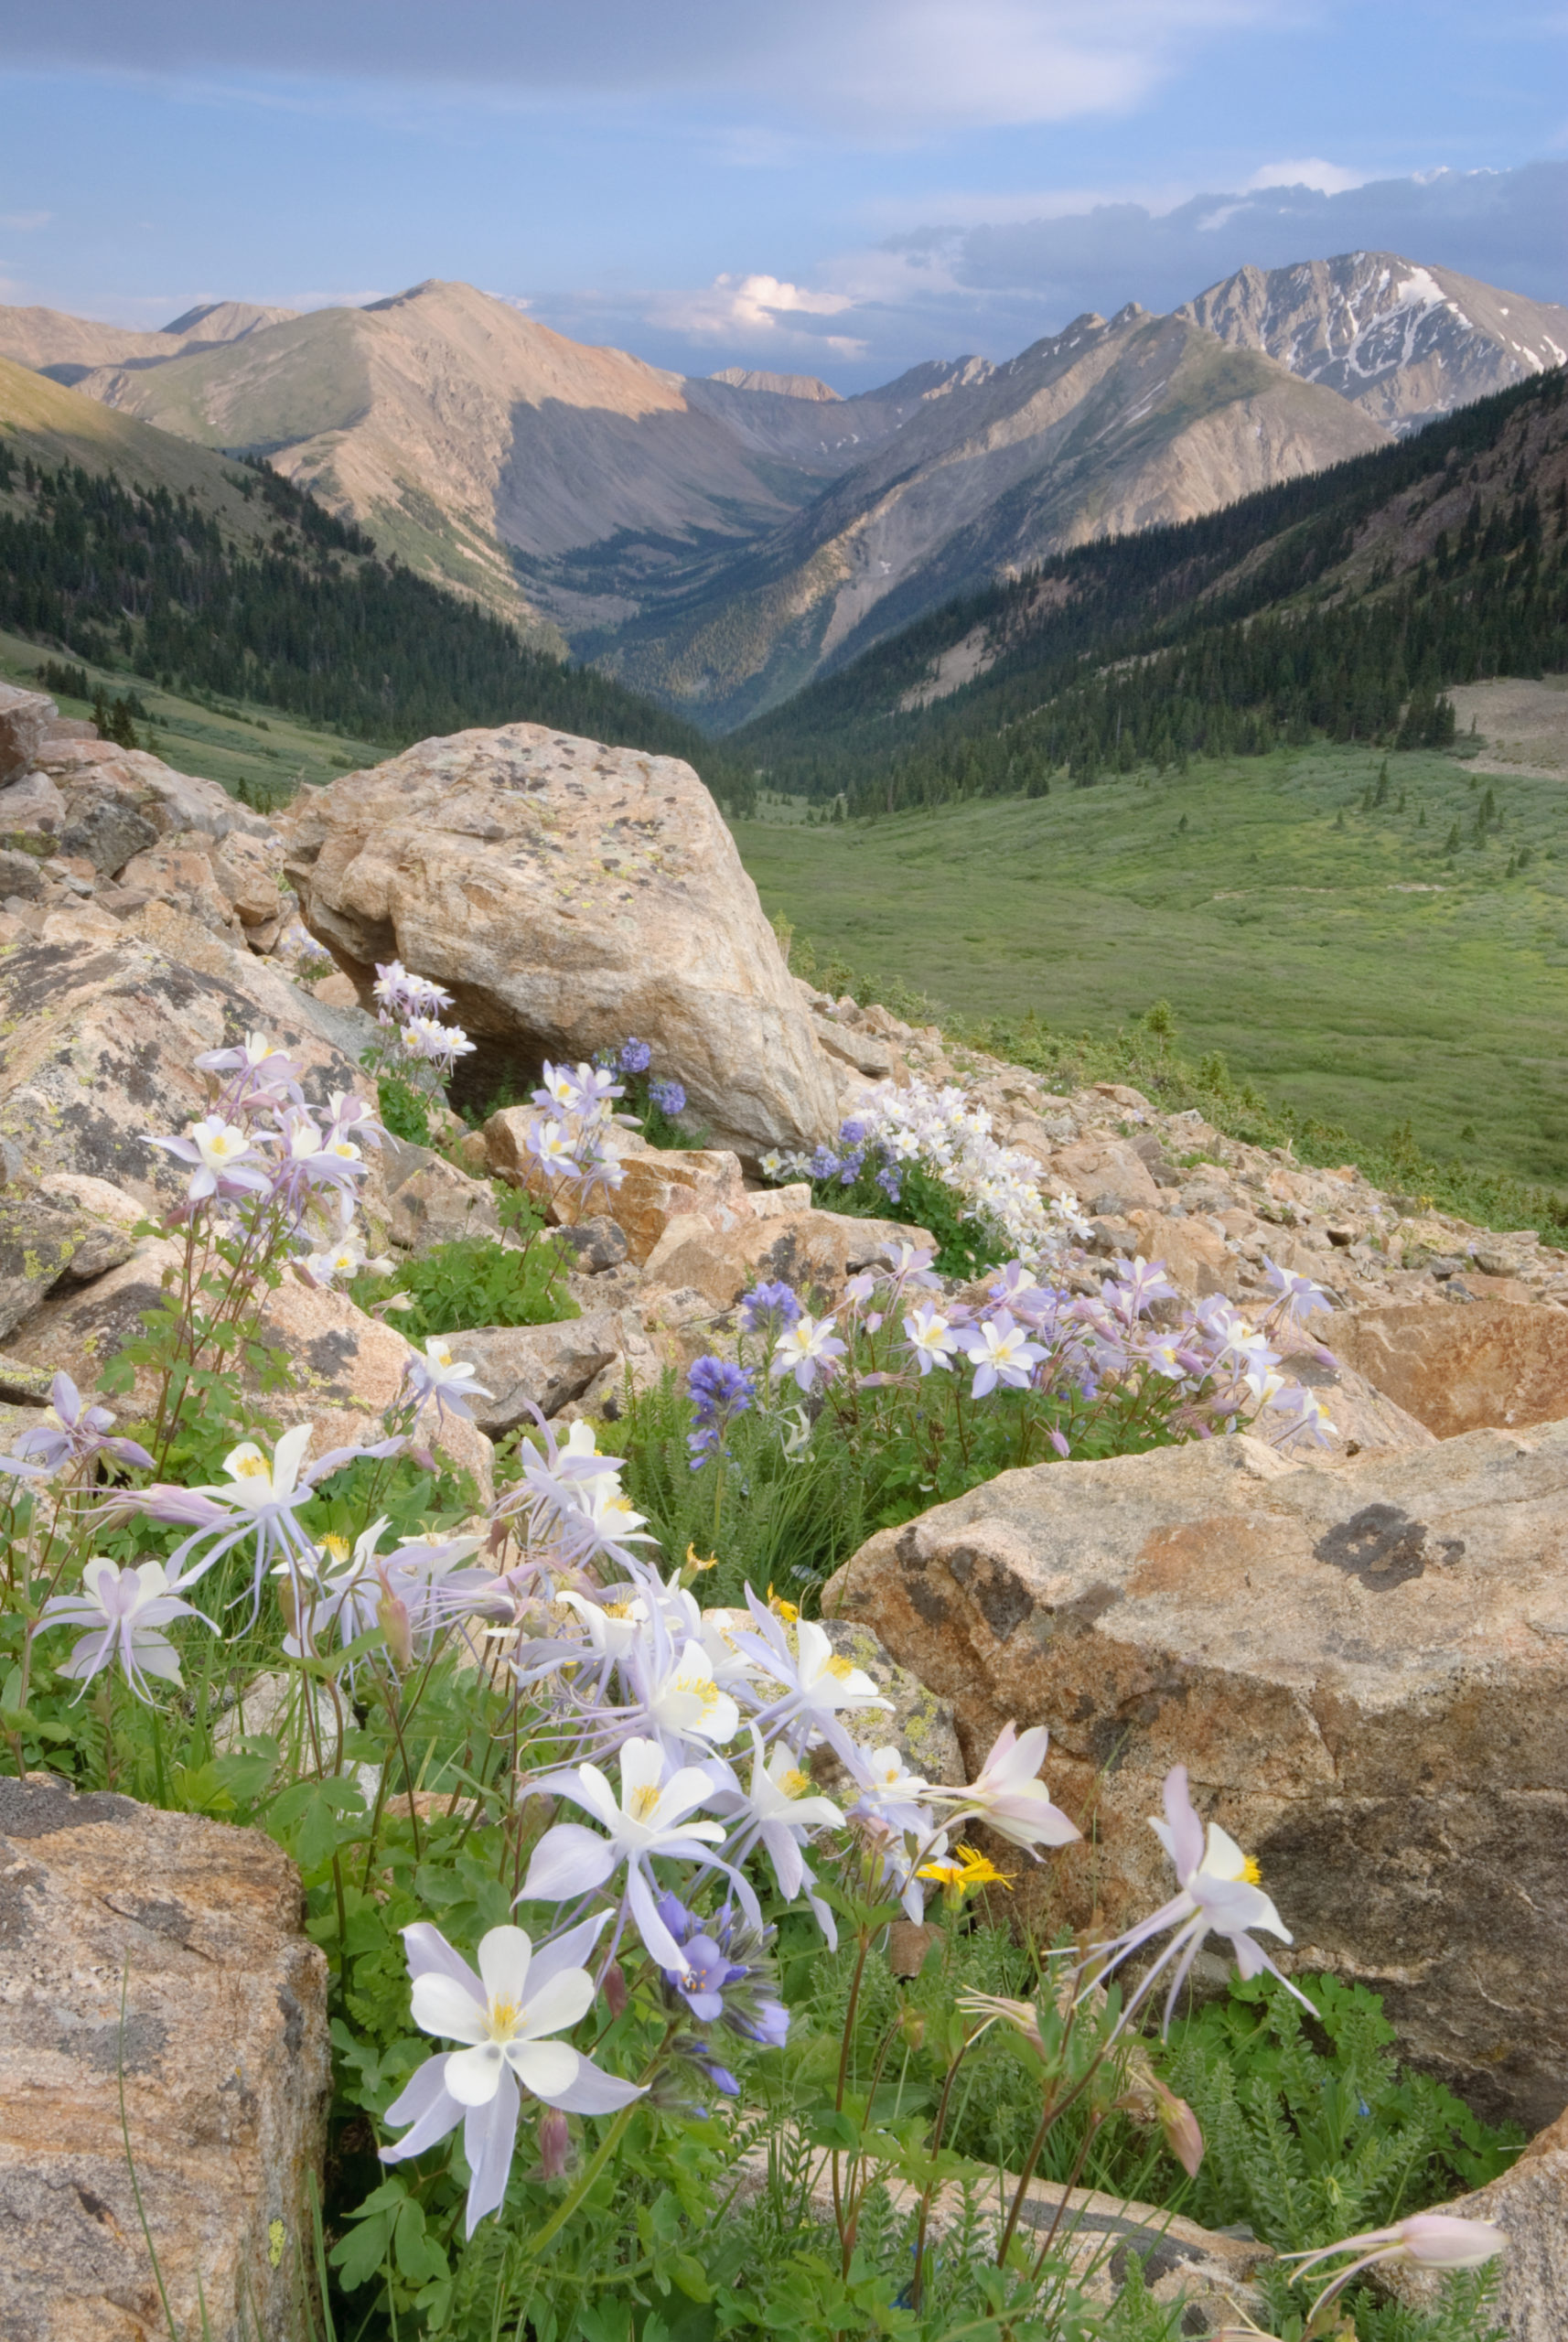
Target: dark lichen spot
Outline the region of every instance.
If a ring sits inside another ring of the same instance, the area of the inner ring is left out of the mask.
[[[276,1996],[277,2004],[285,2021],[285,2047],[290,2055],[296,2055],[302,2047],[304,2037],[304,2010],[295,1996],[285,1987],[279,1986]]]
[[[359,1354],[359,1344],[353,1334],[345,1327],[327,1331],[317,1337],[306,1346],[305,1356],[312,1373],[328,1383],[339,1382],[345,1370]]]
[[[1438,1563],[1455,1563],[1466,1550],[1462,1539],[1439,1540],[1434,1551],[1428,1552],[1428,1528],[1391,1504],[1378,1502],[1365,1507],[1326,1532],[1313,1548],[1316,1559],[1348,1573],[1373,1591],[1388,1590],[1423,1574],[1429,1560]]]
[[[123,1822],[135,1818],[141,1810],[131,1799],[106,1792],[93,1792],[78,1797],[64,1786],[49,1782],[26,1782],[0,1776],[0,1835],[16,1840],[35,1840],[66,1830],[109,1822]]]

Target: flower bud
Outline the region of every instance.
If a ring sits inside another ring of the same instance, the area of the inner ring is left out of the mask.
[[[558,2110],[547,2107],[542,2111],[537,2127],[542,2175],[547,2181],[558,2180],[564,2175],[570,2161],[571,2144],[569,2127],[565,2114]]]
[[[900,2032],[910,2051],[918,2051],[924,2045],[927,2021],[924,2012],[912,2004],[903,2010],[899,2021]]]
[[[618,1962],[612,1961],[605,1970],[600,1987],[612,2018],[618,2018],[624,2013],[628,2002],[628,1994],[623,1971]]]
[[[1187,2101],[1175,2095],[1156,2077],[1154,2087],[1157,2103],[1158,2118],[1167,2150],[1190,2177],[1196,2175],[1205,2154],[1205,2143],[1197,2117]]]
[[[377,1574],[382,1589],[376,1612],[378,1624],[384,1636],[388,1651],[394,1667],[401,1672],[406,1671],[413,1663],[413,1642],[412,1627],[406,1604],[392,1592],[383,1563],[377,1563]]]

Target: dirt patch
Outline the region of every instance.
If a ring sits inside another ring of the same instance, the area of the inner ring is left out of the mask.
[[[1470,761],[1471,770],[1568,781],[1568,675],[1533,681],[1508,679],[1456,687],[1450,692],[1461,736],[1468,733],[1473,719],[1483,744],[1481,753]]]

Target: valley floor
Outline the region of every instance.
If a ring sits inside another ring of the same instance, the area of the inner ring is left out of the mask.
[[[1556,1183],[1568,1177],[1568,797],[1560,779],[1480,768],[1487,748],[1478,755],[1390,754],[1385,802],[1362,810],[1385,761],[1378,750],[1319,746],[1192,768],[1186,776],[1140,774],[1036,800],[990,800],[851,825],[808,826],[788,807],[736,825],[738,846],[769,913],[783,910],[822,958],[836,953],[875,980],[898,979],[964,1018],[1036,1015],[1058,1032],[1100,1034],[1167,1000],[1188,1056],[1216,1048],[1277,1101],[1345,1127],[1369,1146],[1408,1120],[1423,1152]]]

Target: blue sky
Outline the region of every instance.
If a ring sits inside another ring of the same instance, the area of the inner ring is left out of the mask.
[[[429,276],[467,278],[564,331],[695,373],[737,363],[818,372],[844,391],[869,386],[924,356],[1006,355],[1087,307],[1170,306],[1250,259],[1269,264],[1373,243],[1552,300],[1568,301],[1568,9],[1457,0],[0,0],[0,298],[154,327],[199,299],[240,296],[298,306],[373,298]]]

